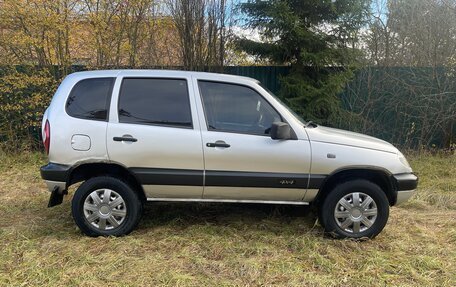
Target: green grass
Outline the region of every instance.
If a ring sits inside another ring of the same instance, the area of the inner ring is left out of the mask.
[[[17,156],[0,155],[0,285],[21,286],[197,286],[386,286],[456,286],[456,155],[418,155],[410,157],[410,162],[420,177],[419,194],[406,205],[391,208],[390,219],[385,229],[376,239],[360,242],[348,240],[335,240],[325,237],[313,214],[307,208],[283,206],[220,204],[149,204],[138,228],[130,236],[119,238],[91,238],[83,236],[72,221],[70,210],[70,201],[74,188],[61,206],[46,208],[49,195],[37,169],[46,161],[41,154],[29,153]]]

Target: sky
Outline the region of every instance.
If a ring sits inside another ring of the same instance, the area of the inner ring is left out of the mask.
[[[373,14],[381,19],[385,22],[387,18],[387,0],[373,0],[371,4],[371,10]]]

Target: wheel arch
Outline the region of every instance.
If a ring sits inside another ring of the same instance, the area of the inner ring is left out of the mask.
[[[348,168],[338,169],[325,178],[314,201],[317,206],[321,204],[325,198],[337,184],[348,181],[358,179],[364,179],[374,183],[378,185],[385,193],[391,206],[395,204],[397,196],[396,188],[392,180],[392,174],[387,170],[382,168],[374,167],[352,167]]]
[[[146,199],[144,191],[142,186],[139,181],[127,168],[120,164],[114,163],[98,162],[93,163],[84,163],[72,168],[69,172],[67,183],[67,187],[78,182],[85,181],[91,178],[99,176],[111,176],[123,180],[132,186],[133,188],[138,194],[141,200],[145,201]]]

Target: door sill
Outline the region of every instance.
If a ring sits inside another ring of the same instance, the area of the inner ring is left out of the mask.
[[[191,198],[147,198],[147,201],[152,202],[156,201],[175,202],[194,202],[223,203],[246,203],[269,204],[275,204],[296,205],[309,205],[309,202],[299,201],[286,201],[264,200],[247,200],[225,199],[213,199]]]

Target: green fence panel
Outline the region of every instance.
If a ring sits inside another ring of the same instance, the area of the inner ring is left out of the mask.
[[[280,78],[289,74],[290,70],[290,66],[228,66],[224,68],[224,73],[243,76],[253,78],[259,81],[264,85],[271,91],[276,94],[280,91]]]

